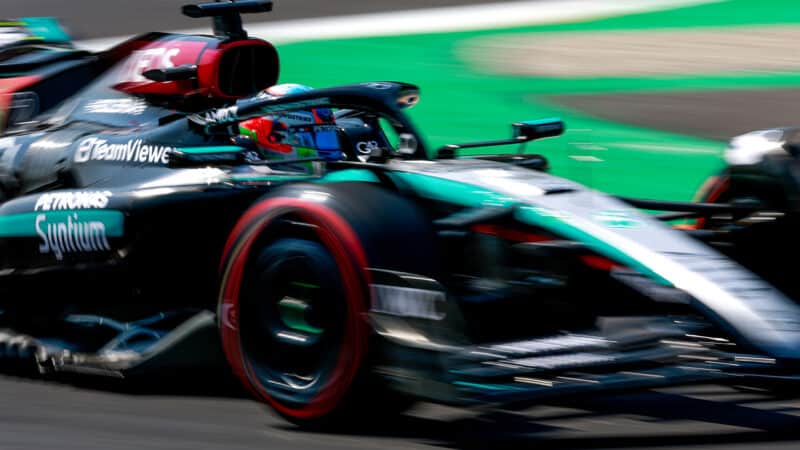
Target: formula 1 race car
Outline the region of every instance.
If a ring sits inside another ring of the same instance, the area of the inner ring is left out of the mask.
[[[214,17],[214,37],[148,33],[103,53],[115,57],[59,105],[6,131],[0,146],[0,365],[31,363],[42,373],[71,372],[134,378],[186,370],[199,375],[208,367],[227,363],[247,390],[288,419],[306,425],[330,423],[347,415],[400,409],[411,398],[461,405],[524,406],[551,396],[747,377],[794,377],[800,354],[800,307],[782,292],[716,248],[715,220],[750,206],[737,203],[678,203],[616,198],[548,174],[546,159],[536,154],[458,155],[463,148],[518,144],[561,134],[565,127],[558,118],[514,123],[511,139],[444,146],[434,154],[404,111],[419,101],[419,88],[408,83],[379,81],[313,90],[278,97],[258,95],[278,80],[278,57],[271,44],[245,34],[238,14],[269,10],[271,2],[251,0],[185,6],[191,17]],[[332,120],[295,124],[278,131],[273,142],[304,150],[289,158],[273,159],[241,134],[240,123],[261,117],[288,116],[321,109],[331,111]],[[700,216],[708,226],[686,230],[674,228],[664,221]],[[643,213],[638,208],[674,211],[660,216]]]
[[[695,227],[718,244],[721,250],[779,288],[793,299],[800,295],[800,285],[785,263],[794,259],[800,243],[796,237],[800,218],[800,181],[798,169],[800,162],[799,129],[787,127],[755,131],[733,138],[724,155],[727,166],[722,172],[709,178],[697,193],[697,200],[714,206],[727,205],[733,208],[723,208],[711,215],[697,220]]]
[[[73,48],[69,37],[56,21],[51,18],[27,18],[0,22],[0,132],[9,125],[29,120],[36,115],[46,111],[59,103],[75,91],[63,88],[68,85],[81,86],[89,82],[100,70],[99,58],[95,58],[88,52]]]

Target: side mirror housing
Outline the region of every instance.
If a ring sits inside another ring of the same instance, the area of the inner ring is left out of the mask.
[[[548,118],[538,120],[518,122],[512,124],[513,135],[514,139],[526,142],[543,138],[559,136],[565,131],[565,123],[559,118]]]

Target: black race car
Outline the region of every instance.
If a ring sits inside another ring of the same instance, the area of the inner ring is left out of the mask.
[[[709,241],[717,242],[719,248],[795,299],[800,295],[800,286],[787,262],[793,261],[800,247],[797,232],[800,227],[800,128],[783,127],[750,132],[733,138],[723,156],[728,165],[721,172],[708,178],[698,191],[695,199],[720,209],[714,213],[698,219],[691,225]]]
[[[511,139],[430,148],[403,110],[419,102],[419,88],[401,82],[373,82],[314,90],[277,98],[257,94],[278,80],[278,55],[270,43],[246,36],[238,14],[270,10],[270,1],[249,0],[186,6],[183,11],[192,17],[214,17],[214,36],[147,33],[102,53],[79,58],[93,69],[83,83],[58,82],[67,98],[27,119],[14,121],[0,142],[0,363],[31,362],[43,373],[74,372],[130,378],[187,370],[196,376],[213,366],[228,364],[244,386],[288,419],[307,425],[325,423],[348,415],[400,409],[412,398],[464,405],[523,406],[550,396],[745,377],[794,377],[800,350],[800,308],[781,291],[700,239],[718,235],[711,229],[676,230],[664,221],[739,212],[742,204],[676,203],[615,198],[548,174],[544,157],[527,153],[462,157],[460,148],[517,144],[561,134],[565,127],[557,118],[515,123]],[[239,124],[247,119],[294,114],[320,108],[332,110],[333,122],[302,124],[282,131],[282,138],[303,135],[292,145],[308,150],[302,155],[273,160],[239,132]],[[45,91],[28,90],[17,72],[4,72],[15,98],[48,97]],[[55,57],[22,52],[37,61],[22,77],[37,77],[61,63]],[[341,158],[323,158],[321,143],[338,149]],[[644,215],[637,207],[675,211],[664,215]]]

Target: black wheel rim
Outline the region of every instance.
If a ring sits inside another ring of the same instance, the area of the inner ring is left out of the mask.
[[[257,264],[251,283],[247,283],[241,306],[241,325],[242,347],[253,374],[271,397],[286,404],[301,405],[308,403],[324,389],[335,368],[342,344],[344,332],[345,304],[337,269],[327,254],[300,251],[293,254],[278,254]]]

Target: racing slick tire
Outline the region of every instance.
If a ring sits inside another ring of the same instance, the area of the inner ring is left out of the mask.
[[[763,193],[757,193],[756,189],[746,186],[739,186],[739,183],[733,184],[731,174],[726,170],[717,175],[708,178],[703,184],[695,195],[695,200],[704,203],[728,204],[733,203],[745,204],[750,203],[767,204],[766,199]],[[734,219],[730,217],[723,217],[721,218],[712,216],[707,218],[698,218],[696,224],[696,228],[701,229],[715,229],[724,226]],[[773,200],[769,203],[775,203]]]
[[[219,309],[219,324],[226,356],[236,376],[253,395],[290,421],[303,427],[317,428],[346,425],[349,419],[377,419],[411,406],[412,401],[385,389],[371,371],[377,356],[373,344],[376,338],[367,321],[370,277],[367,268],[395,270],[433,276],[436,271],[436,246],[430,220],[410,201],[382,187],[359,183],[335,183],[327,185],[293,185],[280,188],[259,200],[242,215],[229,237],[223,259]]]
[[[792,202],[779,182],[764,182],[769,178],[752,178],[735,176],[726,169],[717,176],[709,178],[696,195],[696,199],[703,203],[711,203],[747,206],[755,206],[767,214],[754,215],[746,212],[739,216],[728,213],[698,219],[694,228],[717,232],[713,241],[723,244],[716,248],[745,266],[792,298],[797,298],[800,294],[800,286],[793,272],[785,270],[785,262],[794,259],[800,249],[800,242],[797,238],[797,230],[800,225],[800,216],[791,207]]]

